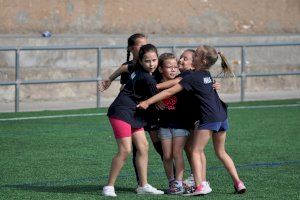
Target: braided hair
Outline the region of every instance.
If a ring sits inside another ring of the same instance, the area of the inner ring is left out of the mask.
[[[136,33],[132,35],[128,38],[127,52],[127,56],[126,61],[128,62],[130,58],[130,47],[134,46],[136,42],[137,39],[142,38],[146,38],[146,36],[144,34],[140,33]]]

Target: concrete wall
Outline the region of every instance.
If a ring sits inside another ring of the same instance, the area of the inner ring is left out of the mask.
[[[79,0],[0,0],[0,34],[22,34],[37,35],[46,30],[50,31],[54,34],[128,34],[135,32],[143,32],[149,34],[241,34],[263,34],[286,33],[300,33],[300,0],[185,0]]]
[[[0,0],[0,47],[45,46],[121,45],[125,47],[128,36],[136,32],[142,32],[148,35],[148,41],[156,45],[221,44],[258,42],[262,43],[285,42],[300,42],[300,0],[150,0]],[[28,51],[20,53],[20,64],[21,80],[39,80],[89,78],[96,78],[96,52],[92,50],[69,51]],[[20,110],[58,109],[92,107],[96,106],[96,83],[77,83],[75,84],[22,85],[20,89]],[[300,71],[300,46],[292,47],[252,48],[247,50],[247,72],[252,73],[287,72]],[[248,78],[245,85],[246,93],[246,100],[289,98],[300,98],[300,76],[280,76],[276,77]],[[124,49],[109,51],[103,51],[101,76],[106,79],[121,63],[125,61],[126,53]],[[15,57],[14,52],[0,51],[0,82],[9,82],[15,80]],[[238,101],[240,92],[240,79],[232,79],[220,80],[223,86],[220,92],[225,101]],[[0,87],[0,111],[14,111],[14,86]],[[240,71],[240,49],[221,49],[227,56],[237,75]],[[120,86],[116,81],[110,89],[102,94],[102,106],[108,106],[117,94]],[[41,33],[46,30],[52,32],[52,37],[48,38],[41,37]],[[165,52],[170,52],[170,49],[160,49],[160,53]],[[179,56],[183,49],[177,49],[175,53]]]

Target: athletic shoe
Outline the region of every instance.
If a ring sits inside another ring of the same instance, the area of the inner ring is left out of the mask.
[[[173,195],[182,194],[184,193],[184,189],[182,185],[180,185],[177,181],[173,181],[170,185],[168,192],[168,193]]]
[[[183,195],[186,195],[194,192],[195,188],[194,186],[189,186],[184,183],[183,182],[184,191]]]
[[[164,192],[155,188],[149,184],[144,185],[146,186],[141,187],[139,186],[136,190],[138,195],[139,194],[150,194],[159,195],[164,194]]]
[[[117,196],[115,192],[114,186],[104,186],[102,191],[102,195],[104,196],[115,197]]]
[[[193,174],[191,174],[185,181],[184,179],[184,182],[187,186],[192,187],[190,186],[195,186],[195,183]]]
[[[245,193],[246,192],[246,188],[243,182],[241,181],[238,182],[234,184],[235,192],[235,193],[240,194]]]
[[[209,182],[205,181],[206,182],[202,182],[201,185],[202,185],[204,194],[210,194],[208,193],[212,192],[212,188],[210,187]]]
[[[185,196],[195,196],[204,195],[205,193],[203,189],[203,186],[201,185],[197,187],[195,187],[197,188],[193,187],[194,189],[192,190],[195,190],[190,193],[186,193],[186,192],[182,195]]]

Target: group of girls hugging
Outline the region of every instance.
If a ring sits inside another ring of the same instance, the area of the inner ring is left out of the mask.
[[[173,53],[164,53],[159,56],[156,47],[148,43],[145,35],[137,32],[128,38],[127,61],[123,64],[106,80],[99,82],[98,87],[100,91],[105,91],[117,77],[121,76],[120,81],[122,85],[119,94],[109,108],[107,113],[118,147],[118,152],[113,156],[107,185],[103,187],[102,194],[106,196],[117,196],[114,187],[116,179],[132,149],[133,153],[133,164],[135,169],[138,186],[136,190],[136,194],[145,194],[162,195],[164,191],[157,189],[149,184],[147,180],[148,152],[148,143],[146,138],[145,131],[149,132],[151,140],[155,149],[161,157],[169,185],[168,194],[191,196],[203,195],[213,192],[206,178],[206,159],[204,150],[211,137],[216,154],[232,178],[235,192],[239,194],[246,192],[246,186],[239,178],[235,165],[225,149],[226,132],[229,127],[227,116],[227,105],[220,99],[216,90],[220,88],[220,84],[214,82],[209,71],[220,57],[223,74],[233,74],[223,54],[210,46],[199,46],[196,50],[190,49],[185,50],[178,60]],[[183,181],[185,167],[184,163],[183,152],[184,150],[188,159],[192,174],[187,180]],[[129,61],[131,53],[133,58]]]

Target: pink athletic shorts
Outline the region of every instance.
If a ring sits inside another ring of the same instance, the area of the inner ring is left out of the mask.
[[[114,132],[114,135],[116,139],[120,138],[131,137],[133,133],[137,132],[138,131],[142,131],[144,130],[143,126],[142,128],[135,128],[131,127],[131,125],[124,121],[114,118],[109,118],[109,120]]]

